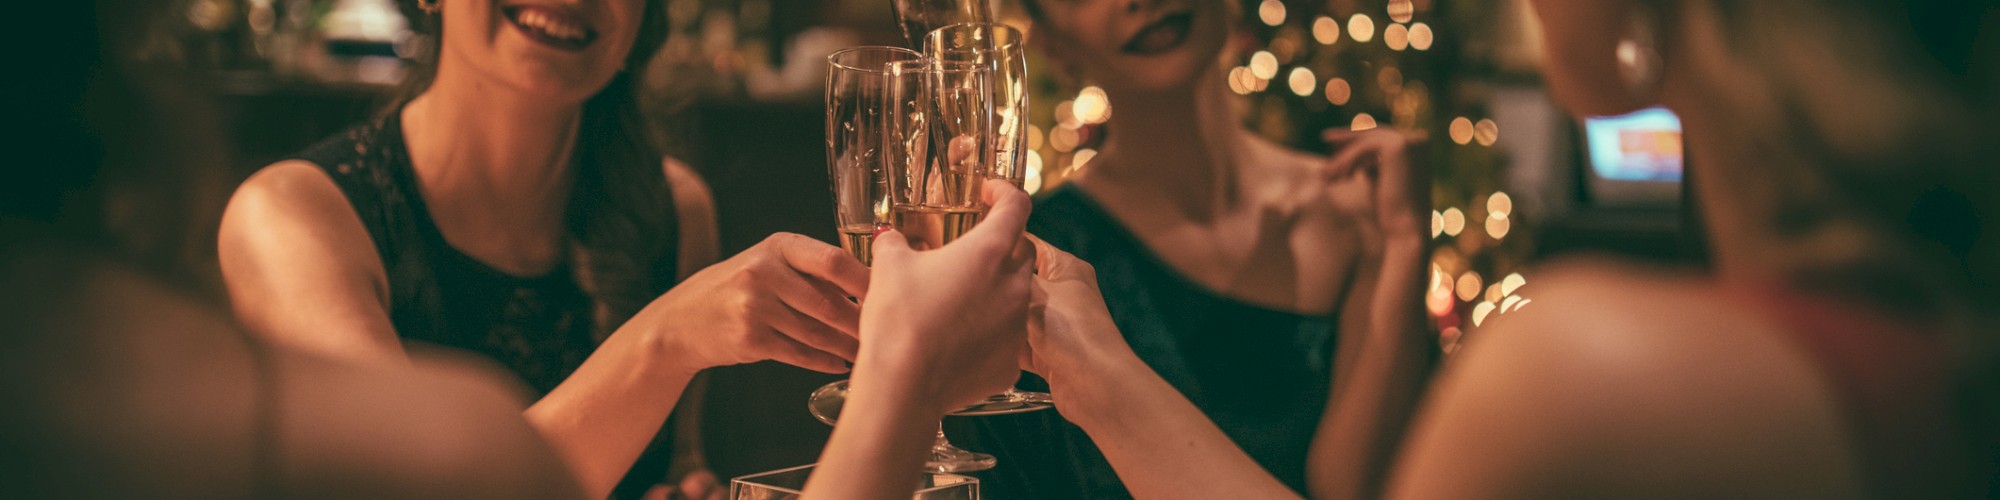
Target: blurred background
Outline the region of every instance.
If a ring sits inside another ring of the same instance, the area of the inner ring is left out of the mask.
[[[1551,104],[1537,75],[1540,43],[1523,0],[1223,0],[1241,3],[1242,19],[1222,62],[1242,118],[1257,132],[1294,148],[1325,153],[1321,130],[1391,128],[1427,135],[1419,157],[1434,173],[1432,278],[1426,302],[1446,352],[1487,318],[1532,303],[1531,264],[1557,254],[1594,250],[1695,267],[1704,261],[1686,201],[1678,120],[1664,110],[1590,120],[1576,120]],[[419,39],[392,0],[171,0],[174,14],[115,30],[140,42],[128,57],[150,79],[185,95],[170,100],[174,126],[226,131],[220,144],[191,145],[205,160],[161,163],[202,167],[107,173],[89,181],[105,202],[89,209],[128,251],[161,268],[175,269],[221,303],[214,237],[227,196],[249,173],[379,112],[393,95]],[[826,179],[821,91],[825,55],[849,45],[900,45],[887,0],[667,0],[672,33],[645,79],[645,110],[667,151],[700,170],[715,191],[724,255],[733,254],[780,230],[832,241],[834,225]],[[712,371],[704,433],[711,468],[723,478],[814,462],[830,430],[807,415],[804,398],[812,389],[839,378],[768,363]],[[1086,166],[1105,136],[1112,109],[1103,91],[1031,56],[1032,120],[1027,188],[1032,192],[1056,186]],[[1005,5],[1002,19],[1033,33],[1017,6]]]

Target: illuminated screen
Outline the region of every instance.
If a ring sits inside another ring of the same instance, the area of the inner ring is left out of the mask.
[[[1600,178],[1621,181],[1661,181],[1676,182],[1682,179],[1683,155],[1681,124],[1677,116],[1664,108],[1650,108],[1622,116],[1589,118],[1585,120],[1585,132],[1592,171]]]

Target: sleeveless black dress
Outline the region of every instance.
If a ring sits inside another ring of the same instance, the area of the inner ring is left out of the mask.
[[[318,165],[341,190],[367,230],[384,265],[391,297],[389,313],[397,333],[406,343],[436,345],[478,353],[507,368],[540,395],[545,395],[575,371],[601,341],[593,317],[595,302],[577,283],[571,266],[564,264],[541,276],[520,277],[497,270],[453,248],[442,236],[428,211],[406,151],[398,113],[393,112],[375,122],[358,126],[309,148],[294,158]],[[664,481],[671,454],[666,426],[614,491],[613,498],[636,498],[653,484]],[[672,267],[676,257],[669,251],[660,263]],[[665,248],[678,248],[672,241]]]
[[[1036,202],[1027,231],[1093,265],[1112,319],[1138,356],[1185,396],[1258,463],[1295,491],[1304,492],[1307,453],[1328,397],[1336,324],[1332,316],[1311,316],[1262,307],[1226,297],[1179,274],[1086,194],[1072,185],[1055,189]],[[996,499],[1129,498],[1130,494],[1088,435],[1053,410],[1018,415],[947,419],[954,442],[967,449],[996,455],[997,468],[979,473],[984,494]],[[1029,375],[1020,388],[1046,391],[1046,382]]]

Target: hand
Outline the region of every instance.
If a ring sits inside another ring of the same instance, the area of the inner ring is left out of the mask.
[[[773,360],[820,372],[841,373],[857,355],[859,307],[849,298],[867,294],[868,269],[839,248],[797,234],[779,233],[743,252],[696,273],[651,304],[631,322],[657,326],[654,332],[667,355],[678,358],[686,370]]]
[[[871,295],[861,310],[862,350],[853,384],[856,388],[883,387],[913,396],[915,403],[939,414],[1005,390],[1019,377],[1016,361],[1025,343],[1032,249],[1022,236],[1031,205],[1026,195],[1005,181],[989,180],[984,184],[982,196],[992,208],[977,226],[951,243],[934,250],[918,251],[899,231],[886,231],[876,236]]]
[[[1081,372],[1091,368],[1107,368],[1122,362],[1140,362],[1125,340],[1110,316],[1091,265],[1030,235],[1035,248],[1037,270],[1032,291],[1028,340],[1030,348],[1023,361],[1023,368],[1048,379],[1057,410],[1075,421],[1084,401],[1075,400],[1078,387],[1071,385],[1097,379]]]
[[[1337,150],[1327,162],[1321,172],[1329,187],[1337,190],[1345,188],[1365,193],[1358,202],[1338,203],[1351,210],[1365,210],[1373,215],[1362,220],[1372,226],[1380,236],[1392,240],[1420,241],[1428,229],[1429,177],[1421,162],[1410,161],[1412,147],[1425,141],[1423,136],[1382,129],[1355,131],[1334,129],[1326,131],[1322,137]]]

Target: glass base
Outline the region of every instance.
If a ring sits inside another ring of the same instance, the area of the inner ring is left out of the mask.
[[[739,477],[731,480],[729,497],[733,500],[792,500],[800,497],[807,480],[815,469],[815,465],[801,466]],[[975,478],[951,474],[925,474],[913,495],[913,500],[980,500],[979,481]]]
[[[940,437],[931,450],[924,467],[926,471],[935,474],[984,471],[994,468],[997,464],[997,459],[992,455],[965,450],[951,445],[943,440],[941,432]]]
[[[951,416],[990,416],[1023,413],[1053,408],[1053,398],[1047,393],[1010,390],[990,397],[985,400],[947,413]],[[809,397],[808,409],[815,418],[829,425],[836,423],[848,393],[848,381],[843,380],[828,384],[814,391]]]

